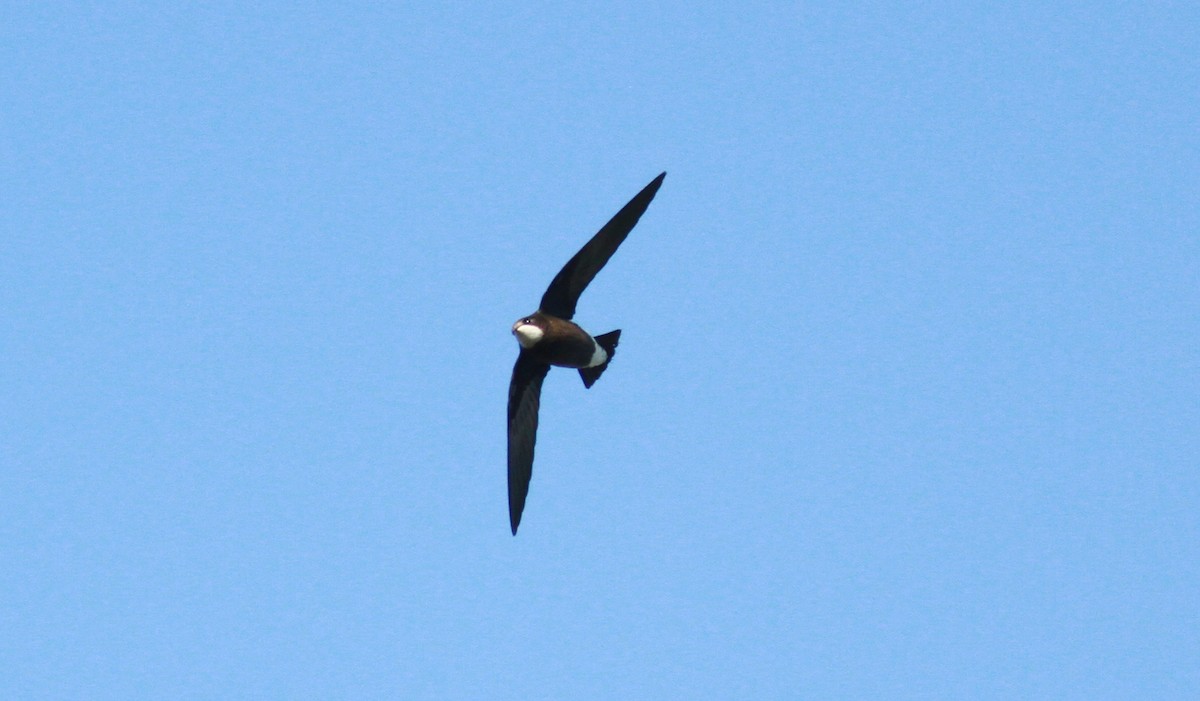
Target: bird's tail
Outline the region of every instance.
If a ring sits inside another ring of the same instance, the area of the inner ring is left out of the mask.
[[[590,388],[596,381],[608,366],[614,356],[621,332],[620,329],[595,337],[595,341],[605,350],[607,357],[604,363],[594,367],[586,368],[580,368],[579,372],[586,388]]]

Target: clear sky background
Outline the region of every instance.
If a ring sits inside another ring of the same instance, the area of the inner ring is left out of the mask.
[[[1200,699],[1200,12],[1193,3],[658,3],[388,4],[218,3],[6,3],[0,24],[0,699]],[[577,319],[593,333],[624,329],[617,360],[591,391],[569,370],[548,376],[532,489],[519,536],[508,533],[505,475],[505,400],[516,347],[509,324],[532,310],[560,265],[660,170],[670,173],[646,216],[582,299]]]

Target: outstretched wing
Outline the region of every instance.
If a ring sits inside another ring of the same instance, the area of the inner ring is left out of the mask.
[[[517,532],[530,483],[537,429],[541,387],[550,366],[532,359],[528,353],[522,350],[515,364],[510,384],[508,406],[508,482],[510,523],[513,535]]]
[[[632,230],[656,194],[665,176],[665,171],[652,181],[635,196],[571,258],[551,282],[540,303],[540,310],[557,317],[568,320],[572,319],[580,295]]]

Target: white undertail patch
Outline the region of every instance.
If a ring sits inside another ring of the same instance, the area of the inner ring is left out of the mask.
[[[593,354],[589,362],[585,367],[590,368],[602,365],[608,360],[608,354],[605,349],[593,340],[594,346]]]

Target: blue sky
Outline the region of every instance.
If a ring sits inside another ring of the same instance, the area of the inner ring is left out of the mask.
[[[23,3],[0,10],[0,630],[0,697],[118,699],[658,699],[1188,699],[1200,697],[1200,191],[1200,12],[1186,3],[665,4],[493,5]],[[554,272],[627,200],[662,169],[670,174],[646,216],[582,299],[576,319],[594,333],[623,328],[621,351],[601,382],[586,392],[574,372],[552,371],[545,386],[535,473],[520,535],[508,534],[503,424],[516,318],[532,311]]]

